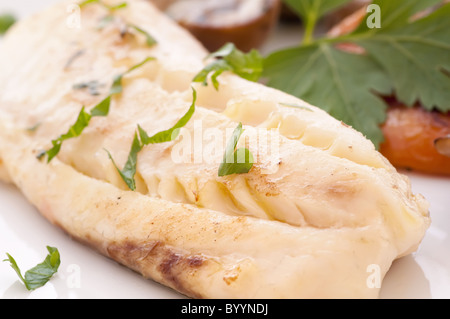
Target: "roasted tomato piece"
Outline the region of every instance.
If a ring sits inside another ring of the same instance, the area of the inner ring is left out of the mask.
[[[389,109],[387,119],[382,128],[385,137],[385,141],[380,148],[381,153],[395,166],[401,168],[406,168],[422,172],[445,175],[450,175],[450,154],[448,141],[450,133],[450,112],[446,114],[434,111],[428,111],[418,106],[410,108],[394,103]]]

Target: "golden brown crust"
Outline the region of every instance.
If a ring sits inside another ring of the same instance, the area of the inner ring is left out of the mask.
[[[139,243],[128,241],[119,243],[112,243],[107,248],[107,255],[114,260],[118,260],[126,266],[140,273],[147,278],[151,278],[156,275],[147,270],[154,268],[159,272],[161,279],[161,283],[171,287],[181,293],[194,298],[204,298],[189,282],[184,281],[184,277],[192,275],[207,262],[207,259],[201,255],[183,253],[167,246],[160,241],[155,241]]]

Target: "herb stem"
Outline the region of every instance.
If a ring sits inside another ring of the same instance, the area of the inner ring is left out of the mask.
[[[316,11],[312,11],[308,13],[306,20],[304,36],[303,41],[303,45],[307,45],[311,44],[314,40],[314,33],[318,18]]]

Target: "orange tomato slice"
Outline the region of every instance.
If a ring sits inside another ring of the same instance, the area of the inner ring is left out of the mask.
[[[411,108],[405,107],[394,101],[388,111],[387,120],[382,127],[383,133],[386,141],[380,145],[380,151],[392,164],[398,168],[405,168],[421,172],[442,175],[450,175],[450,157],[442,154],[435,148],[435,141],[440,138],[444,138],[450,134],[450,112],[446,114],[432,111],[427,111],[419,106]]]

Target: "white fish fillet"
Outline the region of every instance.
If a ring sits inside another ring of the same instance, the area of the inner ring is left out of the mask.
[[[138,34],[121,36],[121,24],[116,22],[100,30],[96,27],[106,12],[100,5],[90,5],[81,10],[81,28],[75,28],[68,23],[67,9],[71,2],[63,2],[15,25],[5,38],[0,53],[0,178],[15,184],[43,216],[75,238],[149,278],[194,298],[377,298],[381,289],[369,284],[370,267],[375,265],[382,281],[393,260],[416,250],[430,224],[427,201],[421,196],[412,194],[408,179],[400,174],[362,135],[317,108],[286,94],[229,74],[220,75],[220,90],[190,82],[204,66],[207,53],[189,34],[145,1],[129,0],[127,8],[115,11],[115,15],[146,30],[157,39],[158,45],[149,48]],[[146,146],[139,154],[136,177],[137,191],[129,190],[116,171],[105,149],[111,152],[120,168],[125,163],[137,125],[141,125],[150,135],[169,128],[186,112],[192,101],[192,86],[199,95],[195,113],[176,141]],[[58,156],[50,164],[36,158],[38,152],[51,146],[51,140],[66,132],[74,122],[82,106],[92,107],[105,97],[114,77],[149,56],[157,58],[124,77],[124,93],[113,97],[110,114],[106,117],[95,117],[80,137],[65,141]],[[246,130],[239,143],[248,147],[257,157],[254,167],[246,174],[218,177],[218,168],[227,142],[226,133],[235,128],[240,121]],[[73,85],[88,81],[100,81],[99,96],[73,89]],[[190,141],[201,150],[178,163],[173,158]],[[208,132],[220,132],[219,137],[206,136]],[[269,144],[261,143],[269,131]],[[285,104],[296,104],[303,108],[290,107]],[[277,145],[273,153],[268,145]]]

